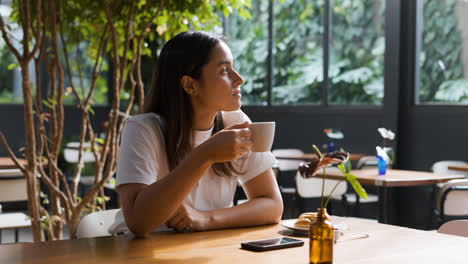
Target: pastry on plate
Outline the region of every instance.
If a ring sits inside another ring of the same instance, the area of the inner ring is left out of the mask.
[[[309,228],[311,223],[311,221],[309,219],[305,218],[300,218],[294,223],[294,227],[301,228]]]
[[[317,213],[315,212],[305,212],[307,213],[302,213],[299,217],[298,219],[302,219],[305,218],[310,220],[311,221],[315,221],[317,218]]]
[[[295,227],[302,228],[309,228],[311,222],[315,222],[317,218],[317,213],[315,212],[307,212],[301,214],[298,219],[294,224]]]

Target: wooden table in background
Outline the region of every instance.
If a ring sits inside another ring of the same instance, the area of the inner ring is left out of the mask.
[[[299,160],[310,160],[317,157],[317,154],[307,153],[299,156],[280,156],[282,155],[275,156],[276,159],[280,159]],[[350,155],[349,159],[352,161],[357,161],[363,157],[367,155],[365,154],[350,154]]]
[[[379,204],[378,205],[378,220],[380,223],[391,224],[397,224],[390,214],[390,200],[392,196],[391,191],[394,187],[401,187],[422,186],[433,185],[451,180],[464,178],[464,175],[451,175],[435,174],[431,172],[414,171],[404,170],[395,170],[391,169],[387,170],[385,175],[378,175],[378,169],[364,169],[362,170],[352,170],[351,173],[356,176],[357,179],[361,184],[374,185],[378,187]],[[325,175],[329,179],[341,180],[345,177],[337,170],[331,170]],[[322,173],[318,173],[315,177],[321,177]]]
[[[252,263],[261,264],[308,263],[309,250],[308,239],[303,237],[298,237],[306,242],[304,246],[263,252],[255,252],[245,251],[240,248],[240,243],[245,241],[292,235],[290,231],[279,225],[271,225],[262,227],[231,229],[205,232],[185,233],[161,232],[152,233],[148,238],[135,238],[131,235],[34,243],[9,244],[0,246],[0,263],[17,264],[35,264],[122,263],[146,264],[151,263],[217,264]],[[468,239],[460,237],[381,224],[369,220],[353,218],[336,218],[345,223],[349,228],[334,248],[334,264],[375,263],[383,264],[390,263],[423,263],[427,264],[452,263],[468,263],[468,255],[464,253],[468,247]],[[359,238],[362,234],[367,234],[368,238]]]
[[[0,157],[0,169],[16,169],[18,168],[11,158],[7,157]],[[26,167],[27,161],[27,160],[22,159],[18,159],[20,163],[24,164]]]
[[[468,165],[452,165],[448,166],[448,169],[451,170],[459,171],[464,172],[468,172]]]

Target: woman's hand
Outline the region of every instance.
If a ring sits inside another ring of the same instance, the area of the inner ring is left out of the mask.
[[[194,231],[199,231],[206,230],[209,219],[209,215],[205,212],[199,211],[187,205],[182,204],[170,218],[166,223],[168,227],[175,229],[179,232],[183,232],[187,227]]]
[[[250,126],[251,125],[248,121],[243,123],[234,125],[228,128],[222,130],[218,132],[200,146],[205,148],[208,154],[208,158],[213,162],[219,162],[232,161],[237,159],[248,153],[248,152],[252,146],[252,143],[250,139],[251,135]]]

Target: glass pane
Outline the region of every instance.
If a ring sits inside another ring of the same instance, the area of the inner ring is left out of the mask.
[[[21,84],[21,78],[19,70],[19,67],[15,66],[16,62],[16,59],[7,46],[2,38],[0,38],[0,100],[0,104],[15,104],[23,102],[23,98]]]
[[[72,75],[73,84],[81,99],[86,98],[90,90],[92,82],[92,72],[96,60],[87,55],[89,43],[85,41],[82,41],[79,46],[79,52],[76,45],[68,54]],[[108,63],[104,60],[101,67],[101,72],[97,77],[95,88],[91,97],[92,105],[108,105],[108,85],[107,81],[108,75]],[[64,79],[65,93],[63,99],[63,104],[77,104],[76,96],[72,93],[68,74],[66,70],[66,63],[63,55],[62,58],[62,67],[64,67]],[[124,90],[121,95],[124,100],[126,96],[126,90]],[[82,79],[80,79],[80,70],[81,72]]]
[[[423,0],[423,20],[421,48],[419,59],[420,74],[419,85],[419,103],[468,104],[468,27],[465,26],[468,24],[468,2],[464,0]]]
[[[251,3],[250,13],[252,17],[251,19],[243,19],[237,14],[232,14],[227,21],[227,34],[230,39],[230,45],[233,56],[235,68],[244,79],[245,83],[242,87],[242,105],[266,105],[267,101],[266,75],[268,51],[267,47],[268,33],[268,0],[253,0]]]
[[[21,75],[19,66],[17,65],[17,61],[13,54],[12,54],[1,36],[0,37],[0,104],[21,104],[23,100],[21,81]],[[10,3],[3,3],[2,5],[0,0],[0,14],[4,20],[9,26],[8,31],[10,39],[14,41],[17,39],[21,39],[21,35],[17,24],[9,22],[8,16],[9,16],[11,12]],[[31,74],[31,78],[34,79],[33,72]],[[16,41],[13,45],[19,45]]]
[[[329,104],[354,104],[377,105],[382,104],[384,92],[384,62],[385,40],[384,26],[385,0],[364,0],[360,1],[344,0],[334,0],[332,5],[332,33],[330,45],[330,64],[329,68],[330,86],[328,96]]]
[[[323,23],[322,25],[324,1],[288,0],[284,0],[282,4],[280,1],[275,2],[274,15],[274,83],[272,98],[274,104],[319,104],[321,101],[321,89],[323,78],[323,55],[322,51]]]

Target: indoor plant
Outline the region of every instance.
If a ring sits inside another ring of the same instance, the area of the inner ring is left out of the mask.
[[[327,199],[324,202],[324,186],[326,175],[326,166],[337,165],[344,176],[344,179],[350,183],[357,194],[363,199],[367,199],[367,194],[357,180],[355,176],[350,173],[351,167],[349,160],[349,152],[337,151],[323,155],[314,144],[313,148],[318,157],[313,159],[309,162],[301,163],[299,170],[301,177],[308,178],[315,176],[322,168],[322,189],[320,205],[317,214],[317,220],[310,225],[309,237],[310,241],[309,246],[309,255],[310,263],[318,264],[319,263],[333,263],[333,226],[329,217],[326,211],[326,207],[331,196],[336,188],[341,182],[342,180],[338,181],[330,193]]]

